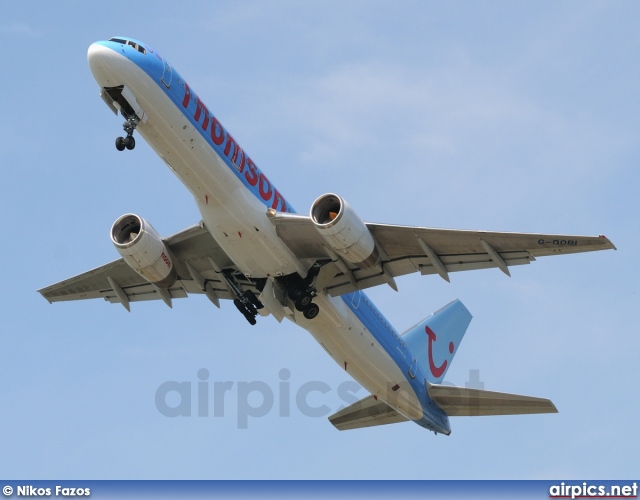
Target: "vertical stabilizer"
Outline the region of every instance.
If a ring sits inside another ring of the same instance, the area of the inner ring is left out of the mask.
[[[470,323],[472,316],[465,306],[459,300],[455,300],[434,313],[404,333],[404,338],[410,350],[425,373],[428,381],[432,383],[441,383],[446,373]]]

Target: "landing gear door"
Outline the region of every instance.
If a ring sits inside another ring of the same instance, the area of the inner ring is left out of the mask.
[[[104,88],[102,88],[100,94],[100,96],[103,100],[113,112],[117,115],[118,113],[118,108],[114,103],[114,99],[108,94]]]
[[[128,110],[124,104],[121,104],[121,112],[125,118],[131,118],[131,110],[138,118],[138,119],[144,123],[146,123],[148,117],[144,111],[138,103],[134,95],[128,87],[124,86],[121,91],[121,95],[129,106]],[[123,108],[125,108],[125,112],[122,113]]]
[[[268,315],[269,311],[275,317],[278,322],[282,322],[282,319],[287,315],[287,311],[283,307],[282,303],[285,299],[285,292],[283,291],[278,283],[268,279],[258,299],[265,307],[257,311],[262,315]]]

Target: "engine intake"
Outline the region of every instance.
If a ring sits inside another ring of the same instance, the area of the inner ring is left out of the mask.
[[[120,255],[129,266],[146,280],[160,288],[166,289],[173,285],[177,278],[177,274],[165,245],[161,238],[152,226],[146,220],[134,214],[126,214],[116,220],[111,229],[111,239]]]
[[[379,254],[374,239],[366,225],[346,201],[336,194],[329,193],[321,196],[311,205],[310,217],[319,233],[331,248],[337,252],[349,262],[361,268],[369,268],[375,266],[380,260]]]

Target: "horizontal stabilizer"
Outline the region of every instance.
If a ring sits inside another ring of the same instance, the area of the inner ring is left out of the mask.
[[[366,427],[396,423],[408,421],[409,420],[400,414],[381,400],[376,400],[373,395],[369,395],[361,400],[349,406],[329,417],[329,421],[339,430],[347,430]]]
[[[488,391],[483,390],[450,386],[434,385],[427,383],[427,390],[430,397],[448,416],[474,416],[497,415],[509,415],[551,413],[558,413],[554,404],[548,399]]]

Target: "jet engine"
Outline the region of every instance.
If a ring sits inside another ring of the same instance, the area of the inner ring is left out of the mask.
[[[331,193],[320,196],[311,206],[310,216],[316,228],[328,245],[347,261],[362,268],[370,268],[377,264],[380,258],[374,239],[366,225],[358,216],[348,203],[339,196]]]
[[[117,219],[111,229],[111,239],[120,255],[129,266],[146,280],[160,288],[166,289],[173,285],[177,278],[177,273],[174,267],[168,251],[162,239],[151,225],[141,217],[134,214],[126,214]]]

